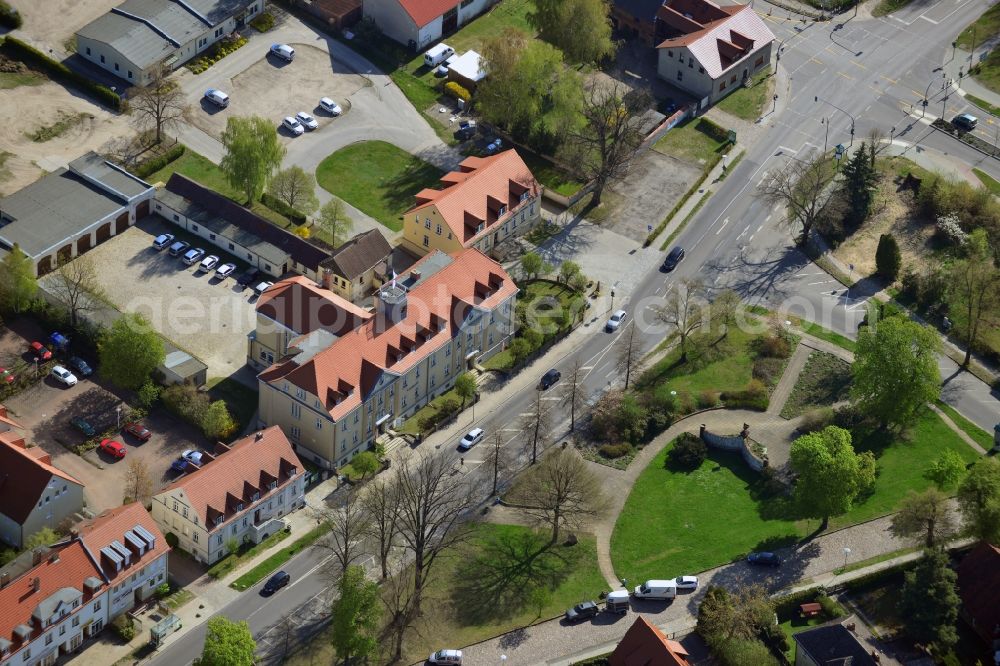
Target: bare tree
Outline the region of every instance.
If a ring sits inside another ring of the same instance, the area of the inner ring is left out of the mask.
[[[594,84],[584,91],[581,108],[585,122],[581,129],[568,132],[565,153],[566,160],[575,165],[587,179],[594,182],[591,205],[600,205],[605,186],[625,175],[644,138],[642,130],[642,118],[652,105],[652,96],[644,89],[633,90],[617,81],[610,85]]]
[[[413,587],[413,579],[403,571],[385,581],[381,587],[381,594],[383,603],[386,609],[387,623],[383,633],[383,639],[392,642],[392,652],[393,656],[390,663],[399,663],[402,659],[403,645],[406,634],[412,623],[419,613],[418,606],[418,596]]]
[[[534,465],[537,461],[537,456],[539,440],[546,436],[551,425],[549,416],[544,407],[543,393],[536,388],[534,398],[530,410],[523,423],[523,432],[531,449],[531,464]]]
[[[100,305],[100,299],[104,298],[104,292],[98,280],[97,270],[90,255],[82,255],[73,260],[62,262],[54,273],[49,286],[51,293],[69,309],[71,326],[76,327],[82,314],[99,309]]]
[[[711,315],[712,321],[723,328],[723,337],[728,336],[729,329],[735,318],[737,312],[742,305],[742,301],[738,293],[730,289],[725,289],[717,295],[711,304]]]
[[[583,369],[583,362],[579,356],[575,356],[572,361],[571,365],[563,384],[563,395],[564,405],[569,407],[571,419],[570,431],[575,431],[575,426],[576,416],[579,411],[582,411],[585,405],[585,394],[583,386],[583,382],[585,373]]]
[[[786,209],[786,222],[793,227],[801,225],[801,233],[795,243],[802,247],[808,242],[811,231],[833,191],[832,185],[837,173],[832,159],[824,155],[818,155],[814,152],[804,160],[794,159],[788,161],[785,166],[768,175],[758,187],[759,194],[769,206]]]
[[[125,484],[123,491],[123,504],[135,502],[141,502],[144,506],[148,504],[151,498],[153,486],[146,464],[141,460],[132,457],[129,463],[126,475]]]
[[[665,305],[656,309],[656,317],[662,322],[675,329],[678,336],[681,353],[680,361],[685,361],[687,357],[687,344],[690,336],[700,328],[704,322],[702,297],[704,290],[701,281],[690,279],[684,279],[668,297]]]
[[[463,539],[466,533],[462,522],[473,503],[471,490],[466,483],[450,478],[451,464],[442,456],[427,455],[416,460],[408,460],[396,469],[395,480],[399,495],[397,519],[400,540],[403,546],[413,556],[413,611],[419,614],[422,594],[430,571],[440,555]]]
[[[574,527],[584,519],[600,515],[605,502],[598,477],[593,473],[582,458],[574,449],[556,447],[543,458],[541,463],[524,474],[510,494],[521,510],[539,523],[551,528],[550,546],[558,542],[561,527]]]
[[[320,208],[318,215],[318,222],[321,228],[328,232],[333,246],[338,246],[338,238],[342,240],[349,234],[353,227],[353,221],[345,214],[342,202],[338,198],[334,197]]]
[[[623,336],[624,344],[620,345],[617,364],[617,369],[621,372],[625,372],[625,382],[624,387],[627,391],[630,382],[630,378],[633,368],[638,364],[641,359],[641,336],[635,336],[637,328],[632,321],[628,327],[628,333],[627,337]]]
[[[399,509],[399,492],[395,483],[382,479],[374,479],[360,495],[360,500],[365,509],[366,519],[363,527],[365,535],[375,546],[381,569],[381,580],[388,578],[388,563],[390,555],[397,544],[398,529],[397,520]]]
[[[355,490],[350,490],[337,496],[342,500],[338,506],[320,508],[316,510],[318,519],[330,528],[328,536],[318,541],[316,545],[332,554],[334,566],[329,572],[332,579],[338,581],[348,567],[360,559],[363,554],[362,543],[367,516]]]
[[[995,322],[991,322],[993,312],[1000,296],[1000,272],[994,263],[993,254],[989,246],[985,230],[977,229],[969,236],[965,250],[965,257],[951,264],[947,271],[953,293],[957,296],[956,311],[962,315],[957,328],[966,345],[966,352],[961,366],[967,369],[970,363],[973,347],[980,344],[984,328],[988,330],[995,329]]]
[[[306,214],[311,214],[319,208],[319,202],[315,194],[316,181],[314,176],[298,166],[293,166],[276,172],[267,184],[267,192],[287,205],[292,208]]]
[[[874,171],[876,167],[875,159],[892,145],[886,139],[884,131],[878,127],[872,127],[867,136],[867,143],[870,160],[870,168]]]
[[[147,85],[130,89],[127,95],[129,102],[129,111],[135,124],[142,130],[153,129],[155,133],[155,141],[158,145],[162,140],[162,132],[177,124],[182,117],[186,104],[185,96],[179,87],[168,78],[169,70],[160,66],[154,70],[150,81]]]
[[[495,435],[493,444],[488,451],[486,456],[485,463],[488,469],[492,468],[493,477],[491,497],[497,497],[499,484],[501,479],[507,472],[509,462],[502,446],[502,439],[501,435],[498,431]]]

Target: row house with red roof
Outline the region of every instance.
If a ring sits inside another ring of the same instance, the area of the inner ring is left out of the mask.
[[[107,512],[84,524],[68,538],[49,547],[27,552],[0,570],[0,665],[51,666],[62,656],[81,650],[85,640],[94,636],[119,615],[148,600],[167,578],[168,545],[160,531],[142,504],[132,503]]]
[[[484,12],[500,0],[365,0],[363,4],[363,15],[374,22],[384,35],[414,50],[420,50],[456,30]]]
[[[259,375],[259,417],[261,426],[280,426],[301,456],[327,469],[344,465],[359,452],[373,447],[377,437],[453,386],[455,379],[478,361],[484,361],[505,348],[515,330],[515,305],[518,288],[500,265],[474,248],[447,254],[438,250],[426,255],[405,274],[381,287],[376,295],[374,314],[349,331],[321,324],[312,331],[288,340],[286,354]]]
[[[227,445],[218,444],[214,454],[203,453],[202,464],[152,497],[151,515],[164,533],[172,533],[178,538],[178,546],[200,561],[211,565],[245,542],[257,543],[286,527],[282,517],[304,506],[305,470],[284,433],[278,427],[271,427]]]

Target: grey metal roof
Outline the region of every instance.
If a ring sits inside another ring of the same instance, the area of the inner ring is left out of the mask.
[[[164,60],[176,51],[177,47],[141,21],[137,21],[124,16],[108,13],[96,19],[79,30],[76,36],[90,39],[107,45],[140,70],[144,70]]]
[[[253,2],[253,0],[180,0],[192,9],[205,17],[215,25],[221,23],[226,19],[236,14]]]
[[[152,186],[122,169],[110,163],[99,155],[91,151],[69,163],[70,170],[84,177],[98,182],[106,188],[121,195],[128,199],[138,196],[149,190]]]
[[[33,612],[33,616],[40,621],[43,621],[51,616],[61,604],[70,605],[76,599],[82,596],[82,593],[76,589],[71,587],[63,587],[53,593],[39,603]]]
[[[16,243],[28,256],[35,257],[107,216],[126,211],[126,202],[101,189],[66,169],[61,168],[5,198],[0,199],[0,239],[11,245]]]

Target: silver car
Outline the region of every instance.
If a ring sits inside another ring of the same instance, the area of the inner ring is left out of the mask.
[[[306,129],[313,130],[317,129],[318,123],[313,116],[303,111],[299,111],[295,116],[299,123],[305,127]]]

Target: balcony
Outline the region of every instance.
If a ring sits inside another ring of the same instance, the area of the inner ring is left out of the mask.
[[[251,525],[246,535],[254,544],[258,544],[268,537],[286,528],[287,524],[286,521],[280,518],[264,519],[259,524],[255,523]]]

